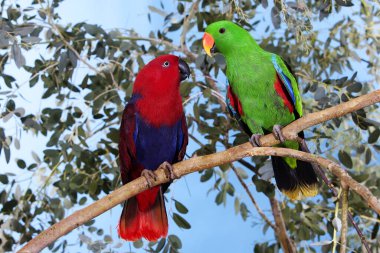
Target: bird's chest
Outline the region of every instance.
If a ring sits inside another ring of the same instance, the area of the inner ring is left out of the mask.
[[[145,169],[153,170],[157,169],[159,165],[165,161],[171,163],[174,161],[177,151],[177,144],[180,137],[180,121],[170,126],[155,127],[146,123],[137,116],[136,123],[136,130],[134,134],[134,137],[136,145],[136,154],[138,162],[143,165]]]
[[[284,125],[288,124],[290,120],[289,115],[284,109],[284,105],[274,88],[275,77],[276,75],[275,70],[262,68],[258,65],[249,72],[245,74],[237,75],[236,74],[231,78],[230,83],[234,93],[238,96],[242,106],[244,114],[242,118],[254,134],[255,133],[260,133],[264,129],[270,131],[272,130],[273,125],[278,124]]]

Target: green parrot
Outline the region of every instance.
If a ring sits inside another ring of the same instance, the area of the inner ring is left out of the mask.
[[[281,141],[283,147],[299,150],[301,148],[298,142],[285,140],[281,132],[281,127],[288,124],[302,116],[302,103],[296,80],[290,69],[280,56],[263,50],[245,29],[229,21],[218,21],[208,26],[203,37],[203,48],[210,57],[216,50],[225,57],[227,67],[226,74],[229,84],[227,94],[227,104],[231,115],[236,119],[243,130],[251,137],[250,141],[253,146],[260,146],[259,136],[273,132],[277,139]],[[318,180],[311,164],[291,158],[271,157],[277,187],[292,200],[315,196],[318,191]],[[303,138],[303,132],[298,135]]]

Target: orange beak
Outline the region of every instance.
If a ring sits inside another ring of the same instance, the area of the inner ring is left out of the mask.
[[[211,51],[214,46],[215,42],[213,38],[209,33],[205,32],[202,40],[204,51],[205,49],[206,54],[210,56],[211,58]]]

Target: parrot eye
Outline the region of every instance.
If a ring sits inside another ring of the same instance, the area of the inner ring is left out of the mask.
[[[162,66],[166,68],[167,67],[170,65],[168,61],[165,61]]]
[[[225,32],[225,28],[220,28],[219,31],[219,33],[223,34]]]

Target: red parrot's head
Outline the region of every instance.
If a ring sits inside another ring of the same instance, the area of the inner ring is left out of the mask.
[[[190,73],[190,69],[186,62],[174,55],[163,55],[158,57],[151,61],[141,69],[136,78],[133,92],[142,95],[145,93],[153,91],[162,90],[163,89],[170,92],[172,90],[178,90],[179,86],[179,83],[189,77]]]
[[[183,114],[182,99],[180,95],[180,82],[186,79],[190,74],[190,69],[186,62],[182,60],[178,57],[173,55],[162,55],[149,62],[148,64],[141,69],[136,78],[133,90],[133,95],[136,100],[136,107],[140,115],[149,123],[154,126],[170,125],[174,124],[180,120]]]

